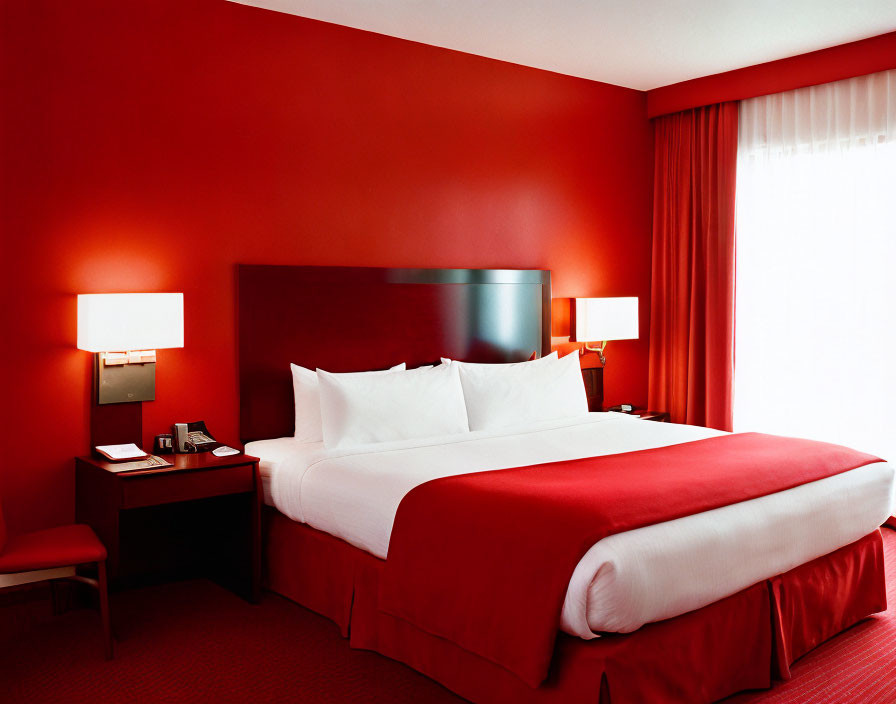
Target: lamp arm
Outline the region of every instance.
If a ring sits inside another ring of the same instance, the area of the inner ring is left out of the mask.
[[[585,352],[596,352],[598,355],[602,366],[606,366],[606,362],[605,351],[609,341],[603,341],[601,347],[596,347],[590,346],[586,342],[580,354],[585,354]]]

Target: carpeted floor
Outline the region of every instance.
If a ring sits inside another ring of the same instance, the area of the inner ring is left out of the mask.
[[[18,627],[7,625],[0,637],[0,701],[24,704],[31,702],[265,702],[454,703],[463,701],[437,684],[402,665],[372,653],[351,650],[331,622],[273,594],[266,594],[261,605],[256,608],[208,581],[191,581],[129,591],[114,596],[113,606],[118,638],[116,661],[102,660],[98,616],[90,610],[78,609],[53,617],[47,604],[40,605],[47,613]],[[850,704],[896,703],[896,605],[889,611],[866,620],[813,651],[793,667],[794,678],[765,692],[745,694],[726,700],[726,704],[794,704],[798,702]],[[885,530],[890,605],[896,604],[896,531]]]

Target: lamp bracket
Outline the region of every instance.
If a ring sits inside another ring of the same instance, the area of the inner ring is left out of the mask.
[[[114,352],[106,352],[100,353],[105,366],[112,366],[130,364],[143,364],[156,362],[156,350],[138,350],[136,351]]]
[[[95,390],[97,403],[101,405],[117,403],[126,403],[155,400],[155,354],[153,350],[152,361],[129,362],[122,358],[130,357],[130,353],[114,353],[113,361],[107,361],[109,353],[96,353],[95,358]]]
[[[588,352],[594,352],[598,354],[602,366],[606,366],[606,362],[605,351],[609,341],[603,341],[602,345],[599,347],[590,346],[587,342],[580,350],[580,355],[584,355]]]

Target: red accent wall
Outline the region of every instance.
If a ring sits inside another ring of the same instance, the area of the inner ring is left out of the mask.
[[[650,261],[651,136],[643,93],[216,0],[33,1],[1,4],[2,114],[0,217],[3,251],[2,350],[4,446],[0,493],[13,532],[71,520],[73,513],[73,455],[87,451],[91,356],[75,349],[77,292],[184,291],[186,347],[158,352],[157,401],[144,404],[145,437],[166,431],[173,421],[203,419],[222,441],[237,442],[234,267],[236,262],[346,265],[551,268],[556,296],[638,295],[642,301],[640,341],[614,343],[606,376],[607,402],[645,402]]]
[[[896,31],[886,34],[809,53],[682,82],[648,91],[648,115],[652,117],[721,102],[739,100],[825,83],[896,68]]]

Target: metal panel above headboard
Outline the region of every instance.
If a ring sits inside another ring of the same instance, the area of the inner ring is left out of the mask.
[[[387,368],[404,360],[410,367],[436,362],[442,356],[466,361],[503,362],[526,360],[534,350],[541,355],[550,352],[551,296],[550,270],[443,269],[402,269],[355,267],[316,267],[269,265],[238,265],[238,341],[240,396],[240,434],[243,442],[294,434],[294,403],[289,363],[339,372]]]

